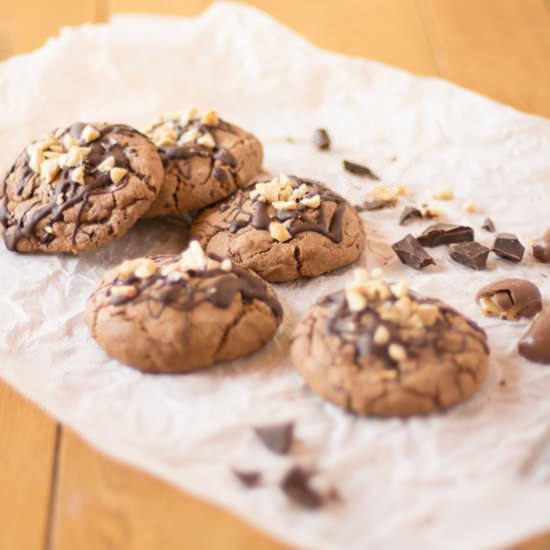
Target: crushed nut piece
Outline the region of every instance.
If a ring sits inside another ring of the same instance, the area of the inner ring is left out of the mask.
[[[67,154],[65,153],[66,154],[62,154],[57,158],[59,166],[62,170],[66,165],[67,159]]]
[[[53,228],[50,226],[48,225],[44,227],[44,231],[49,234],[53,234],[54,232]]]
[[[397,371],[395,370],[382,370],[380,376],[381,374],[381,378],[388,380],[395,379],[397,376]]]
[[[388,329],[383,324],[377,327],[374,333],[373,338],[374,343],[378,345],[383,345],[388,342],[390,338],[390,334]]]
[[[468,200],[465,204],[464,203],[463,210],[470,213],[474,213],[478,211],[475,201],[471,200]]]
[[[128,172],[128,170],[124,168],[119,167],[115,167],[110,169],[109,174],[111,181],[116,185],[118,185],[126,175]]]
[[[213,149],[216,145],[216,143],[213,137],[210,133],[205,133],[205,134],[196,139],[197,144],[201,145],[210,149]]]
[[[141,279],[145,279],[150,277],[156,274],[157,270],[157,266],[154,260],[150,259],[143,259],[139,261],[139,264],[135,270],[134,275]]]
[[[182,253],[180,263],[184,270],[203,270],[206,268],[208,259],[198,241],[191,241],[187,249]]]
[[[126,298],[130,299],[136,296],[138,292],[137,287],[130,285],[116,285],[118,286],[113,286],[110,290],[111,295],[117,298]]]
[[[40,174],[42,179],[48,184],[54,181],[60,171],[57,159],[47,159],[41,162],[40,169]]]
[[[435,323],[439,316],[439,309],[436,305],[432,304],[419,304],[416,310],[416,314],[420,319],[424,326],[430,326]]]
[[[219,119],[218,115],[216,111],[210,110],[205,113],[201,118],[201,123],[207,125],[213,126],[218,124],[219,120]]]
[[[366,308],[368,303],[366,296],[356,287],[348,287],[345,292],[346,296],[347,303],[350,311],[360,311]]]
[[[110,156],[105,159],[97,166],[97,170],[101,172],[107,172],[114,168],[116,162],[114,156]]]
[[[227,259],[224,259],[221,264],[221,267],[222,271],[228,272],[232,271],[232,264],[231,260]]]
[[[167,128],[169,127],[162,126],[158,130],[154,132],[151,138],[155,145],[158,147],[175,146],[177,138],[177,133],[175,129]]]
[[[407,354],[405,348],[399,344],[393,343],[388,346],[388,354],[390,358],[397,362],[403,361],[407,359]]]
[[[99,138],[100,134],[98,130],[92,126],[90,125],[86,125],[82,131],[81,136],[81,140],[85,143],[89,143],[94,141]]]
[[[84,167],[82,166],[78,166],[71,171],[71,180],[82,185],[86,184],[85,183],[84,176]]]
[[[80,147],[75,145],[70,147],[67,154],[66,166],[72,167],[76,166],[82,162],[88,154],[90,152],[90,148],[86,147]]]
[[[190,105],[186,106],[181,115],[180,119],[182,123],[186,123],[196,118],[197,114],[197,107],[194,105]]]
[[[276,222],[271,222],[269,226],[269,230],[271,237],[275,240],[279,242],[285,242],[291,239],[291,235],[287,229],[282,223]]]
[[[77,148],[80,144],[80,142],[68,133],[66,133],[63,137],[63,144],[64,148],[68,151],[70,148],[76,146]]]
[[[29,167],[36,173],[40,173],[40,168],[44,158],[43,150],[40,147],[32,146],[30,150],[30,154]]]
[[[321,202],[320,195],[316,194],[311,197],[306,197],[301,200],[301,204],[314,209],[319,208]]]
[[[433,199],[444,201],[449,201],[454,199],[454,192],[450,189],[443,189],[436,192],[433,192],[431,196],[432,196]]]
[[[276,201],[272,203],[273,207],[277,210],[294,210],[298,208],[298,204],[294,201],[293,200],[290,200],[286,201]]]

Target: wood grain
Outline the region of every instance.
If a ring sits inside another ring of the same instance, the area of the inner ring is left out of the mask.
[[[417,0],[423,18],[440,75],[462,85],[528,112],[550,116],[550,14],[543,0]]]
[[[4,383],[0,381],[0,517],[2,518],[0,532],[0,549],[5,550],[34,550],[43,549],[47,535],[56,443],[56,423],[35,406],[22,398]]]
[[[61,448],[58,494],[55,510],[52,543],[52,550],[156,550],[161,549],[196,550],[283,550],[287,547],[270,539],[264,534],[235,518],[220,508],[193,497],[188,496],[149,475],[110,459],[95,450],[69,430],[65,430]]]

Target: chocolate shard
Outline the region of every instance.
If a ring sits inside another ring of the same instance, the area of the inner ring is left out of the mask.
[[[402,239],[393,244],[392,243],[392,248],[401,261],[403,263],[415,269],[421,269],[427,266],[436,264],[431,256],[424,250],[416,238],[410,234],[408,234]]]
[[[256,487],[260,484],[262,480],[262,476],[260,472],[256,471],[244,471],[233,468],[233,473],[242,484],[248,488],[252,488]]]
[[[343,165],[345,170],[355,175],[360,176],[367,177],[376,180],[380,179],[371,169],[364,165],[361,165],[347,160],[343,160]]]
[[[508,320],[516,320],[522,317],[527,318],[531,318],[542,310],[542,300],[540,291],[537,286],[528,280],[517,278],[510,278],[491,283],[481,288],[476,295],[476,301],[481,307],[483,314],[489,316],[496,316]]]
[[[521,261],[525,250],[525,248],[518,239],[516,235],[509,233],[497,233],[493,247],[494,253],[503,258],[517,263]]]
[[[518,343],[518,351],[520,355],[533,362],[546,364],[550,364],[550,309],[545,309],[538,314],[532,321],[527,330]]]
[[[321,128],[314,131],[313,137],[313,142],[319,150],[329,150],[331,143],[330,138],[328,133],[325,129]]]
[[[310,486],[309,481],[311,474],[298,466],[294,466],[285,476],[280,485],[281,490],[285,493],[287,497],[297,504],[305,508],[312,509],[320,508],[323,504],[323,499],[321,495]]]
[[[379,200],[370,200],[365,201],[362,205],[355,205],[354,207],[358,212],[367,211],[372,211],[395,207],[397,203],[397,199],[383,199]]]
[[[450,257],[457,262],[465,266],[475,270],[482,270],[486,269],[486,264],[490,249],[474,241],[467,241],[469,242],[454,243],[450,245]]]
[[[418,238],[421,245],[429,247],[434,247],[440,245],[473,241],[474,239],[474,233],[472,227],[443,223],[437,223],[428,227]]]
[[[399,225],[406,225],[410,221],[416,219],[422,219],[423,217],[422,213],[419,209],[415,207],[407,206],[400,215],[399,220]]]
[[[533,255],[537,260],[543,263],[550,263],[550,229],[548,229],[541,238],[537,239],[533,244],[533,250],[532,248]]]
[[[257,427],[254,428],[255,433],[267,448],[273,452],[282,455],[287,454],[291,446],[293,440],[294,422],[288,422],[281,424]]]
[[[495,233],[496,229],[494,223],[491,218],[486,218],[483,223],[481,227],[483,229],[489,232]]]

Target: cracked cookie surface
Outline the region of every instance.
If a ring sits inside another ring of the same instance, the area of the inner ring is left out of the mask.
[[[225,198],[240,188],[246,187],[261,170],[263,155],[263,149],[260,142],[255,136],[233,124],[223,121],[215,112],[210,111],[199,117],[194,107],[183,114],[163,117],[146,129],[146,133],[156,144],[164,165],[165,173],[164,181],[159,195],[145,217],[154,217],[183,214],[195,210],[201,209]]]
[[[87,124],[79,122],[48,134],[42,139],[32,142],[18,157],[0,187],[0,224],[7,249],[21,252],[77,253],[98,248],[125,234],[148,209],[158,194],[163,178],[162,164],[154,144],[145,136],[133,128],[122,124]]]
[[[240,191],[224,201],[202,212],[192,225],[191,236],[199,241],[207,251],[229,258],[239,265],[252,269],[266,280],[273,282],[291,281],[301,277],[314,277],[344,266],[358,259],[365,247],[365,238],[362,222],[353,208],[347,201],[320,182],[294,176],[281,176],[268,182],[257,183],[252,189]]]
[[[390,286],[379,280],[370,280],[370,290],[365,292],[365,282],[368,278],[363,275],[363,281],[347,289],[322,297],[299,324],[293,337],[290,351],[293,364],[301,372],[310,388],[324,398],[346,409],[362,415],[391,416],[407,416],[444,410],[471,397],[487,377],[489,351],[484,330],[442,301],[418,296],[403,285]]]
[[[181,373],[208,367],[215,363],[236,359],[260,349],[273,337],[282,319],[282,309],[272,288],[252,272],[234,265],[229,261],[205,255],[195,241],[182,255],[147,258],[127,261],[107,274],[88,302],[86,315],[91,334],[109,355],[128,365],[145,372],[156,373]]]

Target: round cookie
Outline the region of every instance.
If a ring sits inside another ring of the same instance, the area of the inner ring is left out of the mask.
[[[273,336],[282,319],[282,309],[272,288],[252,272],[234,265],[228,260],[206,256],[196,241],[180,256],[167,256],[127,261],[107,274],[98,288],[89,299],[87,309],[87,321],[92,335],[109,355],[130,366],[148,373],[180,373],[205,368],[215,363],[234,359],[256,351],[267,343]]]
[[[253,189],[240,191],[228,199],[204,211],[194,222],[191,229],[192,237],[198,240],[207,251],[229,258],[240,265],[254,270],[263,278],[272,282],[281,282],[294,280],[300,277],[314,277],[346,265],[358,259],[365,246],[365,237],[362,223],[353,207],[344,199],[319,182],[294,176],[281,176],[269,182],[257,183]]]
[[[32,142],[18,157],[0,187],[0,225],[7,248],[19,252],[77,253],[98,248],[125,234],[148,209],[159,192],[163,177],[162,164],[153,142],[133,128],[120,124],[87,124],[79,122],[47,134],[44,139]]]
[[[259,140],[253,135],[232,124],[224,121],[213,111],[208,111],[199,118],[195,107],[188,107],[185,113],[179,115],[165,116],[147,128],[146,133],[157,146],[165,169],[165,175],[160,194],[145,216],[153,217],[184,214],[191,211],[201,209],[227,197],[238,189],[247,186],[256,175],[260,172],[263,158],[263,149]]]
[[[484,330],[442,301],[421,297],[412,292],[402,283],[390,286],[378,278],[372,278],[363,270],[358,270],[355,283],[345,290],[324,296],[308,313],[295,330],[290,351],[293,364],[301,372],[311,389],[333,403],[361,415],[394,416],[406,416],[446,409],[471,397],[487,377],[489,351]]]

